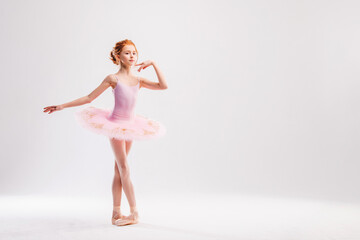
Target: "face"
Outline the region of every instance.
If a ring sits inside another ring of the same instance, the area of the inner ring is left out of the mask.
[[[127,45],[125,46],[124,46],[121,53],[120,54],[120,59],[124,65],[132,66],[135,65],[135,64],[137,60],[137,53],[134,46],[132,45]]]

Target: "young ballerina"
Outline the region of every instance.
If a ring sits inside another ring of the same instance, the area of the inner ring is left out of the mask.
[[[157,65],[154,61],[148,60],[136,65],[138,58],[138,52],[134,43],[130,40],[126,39],[117,43],[110,54],[110,59],[117,65],[121,65],[117,73],[108,75],[97,88],[88,95],[64,104],[45,107],[44,112],[52,113],[70,107],[78,106],[90,103],[94,100],[109,87],[111,86],[114,94],[115,104],[112,111],[98,108],[90,106],[75,113],[75,116],[80,125],[93,132],[104,135],[108,137],[115,157],[115,174],[112,185],[113,203],[112,224],[119,226],[138,223],[139,219],[139,215],[137,210],[133,184],[130,178],[129,166],[127,162],[127,156],[134,140],[154,139],[165,135],[166,129],[164,125],[154,120],[138,114],[135,114],[134,110],[139,89],[142,87],[154,90],[162,90],[167,89],[167,84],[162,73]],[[141,77],[135,76],[132,72],[133,66],[140,66],[138,70],[139,72],[149,66],[153,66],[156,72],[159,82],[153,82]],[[122,189],[123,188],[130,207],[130,215],[126,216],[122,215],[120,210]]]

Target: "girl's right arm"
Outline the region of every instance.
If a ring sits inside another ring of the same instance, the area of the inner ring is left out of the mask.
[[[107,88],[111,86],[111,75],[108,75],[102,82],[99,86],[88,95],[66,103],[60,105],[56,105],[50,106],[44,108],[44,112],[48,112],[49,110],[49,114],[55,111],[57,111],[61,110],[65,108],[83,105],[89,103],[90,103],[106,90]]]

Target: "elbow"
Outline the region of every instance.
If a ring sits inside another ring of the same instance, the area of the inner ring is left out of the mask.
[[[165,83],[164,85],[165,80],[163,83],[163,81],[159,81],[157,84],[157,89],[162,90],[164,90],[168,88],[167,84]]]
[[[164,90],[169,88],[168,87],[167,85],[166,85],[160,85],[160,89]]]

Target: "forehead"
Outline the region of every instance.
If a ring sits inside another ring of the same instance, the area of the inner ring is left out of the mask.
[[[134,46],[132,45],[125,45],[123,49],[123,51],[128,51],[126,50],[132,51],[136,51]]]

